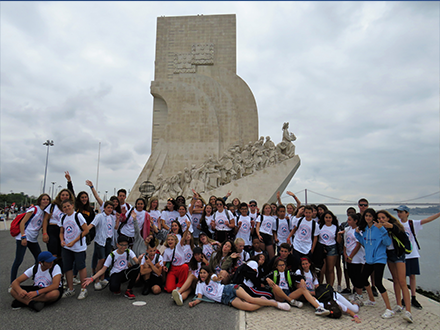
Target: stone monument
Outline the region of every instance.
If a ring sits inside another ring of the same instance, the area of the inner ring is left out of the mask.
[[[233,190],[233,196],[245,200],[255,198],[260,202],[273,201],[278,190],[284,190],[299,166],[301,161],[295,154],[295,148],[292,142],[297,138],[288,131],[288,123],[284,123],[282,142],[277,145],[268,137],[258,137],[258,114],[255,99],[247,84],[236,73],[236,15],[199,15],[180,17],[158,17],[157,25],[155,76],[150,88],[153,96],[153,119],[151,155],[133,187],[127,200],[132,204],[145,190],[146,184],[161,201],[178,195],[191,196],[191,188],[205,195],[223,195],[229,190]]]

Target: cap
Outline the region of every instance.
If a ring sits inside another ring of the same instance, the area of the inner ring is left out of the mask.
[[[202,253],[202,249],[199,247],[195,247],[193,250],[193,254],[201,254]]]
[[[405,211],[409,213],[410,211],[410,209],[405,205],[400,205],[399,207],[394,209],[396,211]]]
[[[38,256],[38,262],[51,262],[55,260],[56,258],[48,251],[42,251]]]

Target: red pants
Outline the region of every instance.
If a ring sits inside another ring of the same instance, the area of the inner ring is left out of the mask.
[[[189,268],[187,264],[184,264],[180,266],[171,266],[171,268],[168,272],[166,279],[166,282],[164,290],[169,293],[171,292],[178,287],[182,287],[186,280],[188,276]]]

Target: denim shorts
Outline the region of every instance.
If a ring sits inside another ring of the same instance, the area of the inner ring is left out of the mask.
[[[325,254],[328,256],[335,256],[339,255],[338,251],[337,244],[333,244],[335,245],[325,246],[324,245],[324,249],[328,252]]]
[[[236,292],[239,287],[239,285],[233,284],[228,284],[230,285],[225,285],[223,291],[221,299],[221,303],[227,305],[231,305],[233,300],[237,297]]]
[[[104,259],[108,258],[107,257],[112,251],[111,242],[112,244],[112,238],[107,238],[106,241],[105,246],[103,246],[99,245],[95,240],[94,249],[95,247],[94,253],[97,256],[98,260]]]
[[[282,290],[288,297],[290,294],[292,292],[288,289],[282,289]]]
[[[389,262],[396,263],[405,263],[405,253],[403,253],[399,258],[396,254],[394,249],[392,250],[387,250],[387,257]]]

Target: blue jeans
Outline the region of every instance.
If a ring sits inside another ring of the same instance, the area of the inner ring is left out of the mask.
[[[16,240],[16,254],[14,262],[11,269],[11,284],[17,277],[17,275],[19,267],[23,261],[26,251],[28,247],[35,259],[35,263],[39,262],[38,261],[38,255],[42,252],[38,243],[27,242],[27,246],[22,246],[21,244],[21,240]]]

